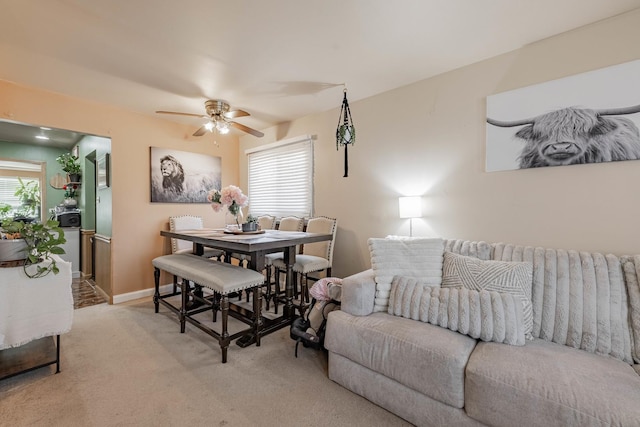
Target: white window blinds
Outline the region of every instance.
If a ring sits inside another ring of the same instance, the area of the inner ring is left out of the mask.
[[[255,216],[266,214],[273,215],[279,218],[286,216],[311,217],[313,212],[313,136],[305,136],[288,140],[282,141],[252,150],[248,150],[248,178],[249,212]]]
[[[21,187],[18,177],[0,176],[0,204],[7,204],[11,206],[13,210],[8,213],[11,216],[20,210],[22,203],[18,196],[15,196],[16,191]],[[22,178],[23,183],[26,185],[31,181],[35,181],[39,184],[39,180],[31,178]]]

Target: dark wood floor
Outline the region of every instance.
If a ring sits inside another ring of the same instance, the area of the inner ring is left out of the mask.
[[[72,284],[72,291],[74,302],[74,309],[86,307],[102,303],[106,303],[106,301],[96,289],[95,284],[92,279],[73,279]]]

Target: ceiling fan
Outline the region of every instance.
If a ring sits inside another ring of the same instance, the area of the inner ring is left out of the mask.
[[[156,113],[198,117],[208,119],[208,121],[195,132],[192,136],[202,136],[208,131],[212,132],[216,131],[222,134],[229,133],[230,126],[258,137],[265,135],[261,132],[231,120],[238,117],[250,116],[248,112],[241,110],[237,110],[229,111],[230,107],[227,102],[220,100],[207,100],[205,103],[206,114],[200,114],[166,111],[156,111]]]

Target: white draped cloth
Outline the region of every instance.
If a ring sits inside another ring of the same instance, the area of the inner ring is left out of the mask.
[[[26,276],[22,267],[0,268],[0,350],[20,346],[36,339],[65,333],[71,330],[73,318],[73,298],[71,286],[72,278],[72,264],[54,255],[59,271],[58,275],[51,272],[44,277],[33,279]]]

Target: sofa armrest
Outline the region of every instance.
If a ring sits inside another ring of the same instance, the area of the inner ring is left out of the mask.
[[[373,313],[376,288],[375,275],[372,269],[370,269],[344,278],[342,284],[341,310],[355,316],[365,316]]]

